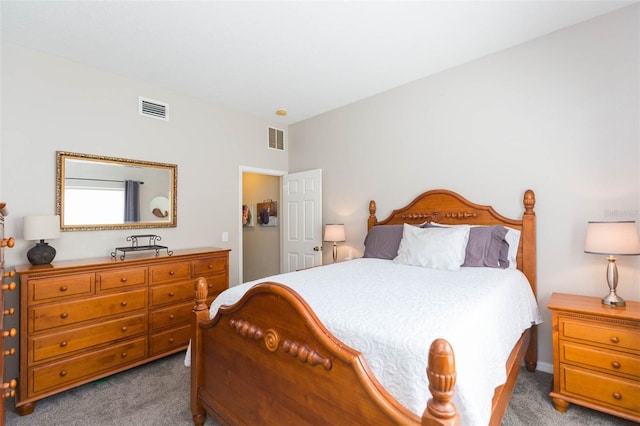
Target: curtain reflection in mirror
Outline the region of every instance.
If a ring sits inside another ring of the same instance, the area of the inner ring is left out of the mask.
[[[125,180],[125,210],[124,214],[125,218],[125,222],[138,222],[140,219],[140,202],[139,198],[140,186],[140,182],[132,180]]]

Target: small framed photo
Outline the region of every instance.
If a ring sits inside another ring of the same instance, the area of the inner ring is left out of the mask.
[[[257,223],[261,226],[278,226],[278,207],[276,201],[268,200],[263,201],[265,202],[257,203],[256,209],[257,219]]]
[[[242,227],[253,227],[255,224],[255,212],[256,210],[255,205],[247,204],[242,205]]]

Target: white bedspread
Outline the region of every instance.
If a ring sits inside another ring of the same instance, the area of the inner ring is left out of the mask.
[[[536,302],[525,276],[516,269],[462,268],[457,271],[447,271],[395,264],[390,260],[370,259],[358,259],[350,261],[269,277],[230,288],[217,297],[211,307],[211,317],[215,315],[219,306],[235,303],[252,285],[266,281],[275,281],[291,287],[307,301],[324,325],[339,339],[362,353],[375,376],[388,392],[420,417],[430,396],[425,371],[430,343],[437,338],[444,338],[452,345],[456,358],[457,381],[454,400],[465,424],[483,426],[489,423],[493,390],[506,380],[505,364],[512,349],[524,330],[542,321]]]

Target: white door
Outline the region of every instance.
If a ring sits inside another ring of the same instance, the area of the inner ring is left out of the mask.
[[[322,264],[322,169],[318,169],[303,172],[284,175],[282,179],[283,184],[282,193],[282,251],[281,272],[290,272]]]

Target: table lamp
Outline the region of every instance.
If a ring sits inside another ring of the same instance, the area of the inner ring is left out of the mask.
[[[607,255],[608,265],[606,274],[609,288],[609,294],[602,298],[602,304],[615,307],[621,307],[625,306],[625,300],[616,294],[618,278],[618,273],[616,263],[616,255],[640,255],[640,244],[635,221],[612,221],[610,222],[588,222],[585,241],[584,253],[598,254]]]
[[[337,242],[344,242],[346,239],[345,232],[345,228],[344,224],[327,224],[325,226],[324,241],[329,242],[333,242],[333,262],[336,263],[337,259]]]
[[[25,216],[23,219],[23,236],[25,240],[39,240],[39,242],[27,252],[27,258],[32,265],[39,265],[48,264],[55,258],[56,250],[43,240],[48,239],[55,239],[60,237],[60,216]]]

